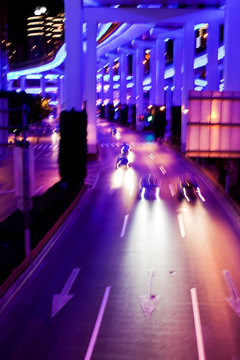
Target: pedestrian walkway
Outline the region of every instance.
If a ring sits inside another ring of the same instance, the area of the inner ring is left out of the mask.
[[[4,220],[16,210],[17,210],[18,206],[19,197],[16,196],[15,189],[13,155],[13,148],[9,148],[9,155],[4,159],[0,159],[0,222],[4,221]],[[97,180],[98,174],[98,168],[99,164],[98,160],[93,160],[87,162],[87,175],[84,183],[88,186],[94,187]],[[34,153],[36,158],[37,154],[37,151],[54,151],[60,144],[51,144],[42,143],[38,144],[33,144],[29,146],[35,149]],[[58,169],[58,165],[56,163],[56,169]],[[46,191],[46,186],[42,186]],[[39,195],[39,193],[35,192],[35,195]],[[46,171],[48,171],[48,167],[46,167]]]
[[[157,146],[157,143],[152,141],[145,141],[143,142],[130,142],[129,144],[132,148],[137,147],[143,147],[147,146],[148,147]],[[105,148],[114,147],[112,148],[116,147],[118,148],[122,146],[122,143],[120,142],[100,142],[99,145],[102,148],[107,147]]]

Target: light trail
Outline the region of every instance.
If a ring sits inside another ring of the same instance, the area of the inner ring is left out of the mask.
[[[184,227],[182,214],[178,214],[178,220],[181,236],[182,238],[185,237],[186,233],[185,235],[185,231]]]

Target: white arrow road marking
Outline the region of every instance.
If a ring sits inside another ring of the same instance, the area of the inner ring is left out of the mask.
[[[111,288],[111,286],[107,286],[109,287],[106,287],[103,298],[98,315],[94,328],[86,354],[84,360],[90,360],[94,349],[95,344],[98,334],[100,328],[104,313],[105,309],[107,303]]]
[[[129,214],[125,215],[125,216],[123,224],[122,229],[120,236],[121,237],[123,237],[125,234],[126,229],[129,216]]]
[[[239,317],[240,317],[240,299],[238,291],[235,285],[229,270],[223,270],[223,274],[225,282],[229,292],[230,297],[226,298],[226,300],[228,303]]]
[[[146,294],[142,296],[139,296],[139,300],[144,314],[147,320],[148,319],[149,319],[155,308],[160,298],[160,296],[158,296],[152,295],[152,278],[154,275],[154,271],[149,269],[148,274],[146,289]]]
[[[58,311],[59,312],[62,309],[64,305],[70,301],[74,295],[73,294],[69,294],[69,292],[80,270],[80,268],[74,268],[67,281],[63,289],[60,294],[57,294],[53,295],[52,302],[52,310],[51,317],[54,317]]]
[[[167,172],[163,165],[160,165],[159,169],[162,173],[164,176]]]
[[[206,359],[202,332],[200,315],[198,303],[197,294],[196,288],[193,288],[189,291],[191,291],[191,295],[193,311],[195,327],[196,337],[197,341],[198,355],[198,359],[200,360],[204,360]]]

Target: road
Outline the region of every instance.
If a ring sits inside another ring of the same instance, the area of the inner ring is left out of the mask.
[[[215,360],[240,360],[240,305],[238,291],[240,284],[239,262],[240,258],[239,235],[219,198],[197,170],[165,146],[154,142],[151,134],[139,134],[127,129],[120,129],[120,139],[111,136],[109,126],[104,120],[98,122],[98,135],[100,150],[100,160],[93,164],[88,181],[88,189],[68,220],[51,241],[51,245],[39,259],[35,268],[20,284],[12,298],[7,300],[0,310],[0,358],[6,360],[10,359],[27,360],[49,359],[140,360],[144,359],[183,360],[203,359]],[[176,186],[179,175],[188,171],[196,172],[206,202],[190,203],[177,200]],[[160,184],[160,201],[137,200],[139,177],[148,172],[157,174]],[[131,168],[125,171],[116,170],[116,160],[123,140],[131,144],[133,157]]]

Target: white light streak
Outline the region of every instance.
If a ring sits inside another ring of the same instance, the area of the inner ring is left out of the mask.
[[[175,191],[172,183],[170,183],[169,186],[170,191],[172,196],[175,196]]]
[[[178,214],[177,217],[178,217],[178,221],[181,235],[182,238],[184,238],[186,234],[185,233],[184,225],[183,221],[182,214]]]
[[[163,175],[165,175],[167,172],[163,165],[162,164],[159,168]]]

